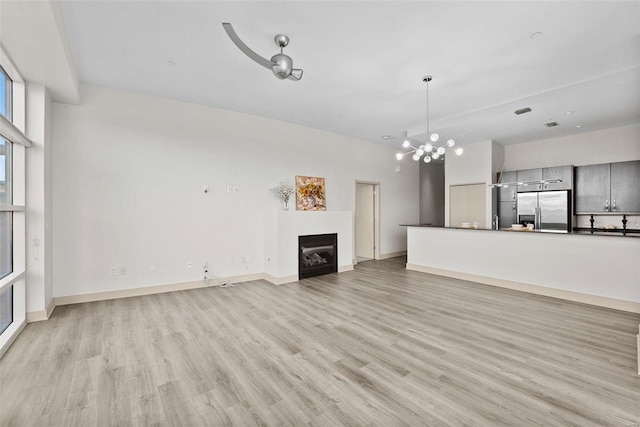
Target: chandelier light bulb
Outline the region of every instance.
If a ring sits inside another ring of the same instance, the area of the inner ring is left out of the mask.
[[[456,144],[455,140],[444,137],[442,142],[438,143],[440,138],[437,132],[431,133],[431,129],[429,125],[429,83],[433,79],[431,75],[427,75],[421,79],[426,85],[426,108],[426,134],[429,140],[422,144],[418,140],[411,137],[406,133],[402,145],[406,152],[398,152],[395,156],[398,161],[411,154],[414,161],[418,161],[422,158],[425,163],[430,163],[434,160],[440,159],[441,161],[445,159],[446,150],[451,149],[457,156],[461,156],[464,150],[460,147],[453,148]],[[390,139],[390,137],[385,135],[381,139]],[[417,147],[413,146],[412,143],[416,143]],[[573,111],[566,113],[570,115]],[[464,138],[464,134],[459,137]]]

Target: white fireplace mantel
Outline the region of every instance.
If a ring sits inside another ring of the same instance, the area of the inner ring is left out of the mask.
[[[277,284],[289,283],[298,280],[298,236],[334,233],[338,233],[338,272],[353,270],[352,258],[353,246],[353,215],[351,211],[274,211],[265,213],[265,222],[264,226],[265,238],[265,272],[267,280]]]

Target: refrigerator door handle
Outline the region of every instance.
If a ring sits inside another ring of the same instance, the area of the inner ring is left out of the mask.
[[[541,226],[541,220],[540,215],[541,217],[541,211],[540,207],[536,207],[535,209],[534,228],[537,230],[539,230]]]

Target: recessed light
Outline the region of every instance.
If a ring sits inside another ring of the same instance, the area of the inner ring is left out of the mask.
[[[172,66],[176,66],[176,63],[174,61],[168,60],[166,61],[168,65]]]
[[[535,32],[530,35],[531,40],[532,39],[534,39],[540,37],[542,34],[542,32]]]
[[[564,114],[569,115],[570,115],[574,113],[576,111],[568,111]]]
[[[384,135],[380,138],[383,140],[388,140],[392,138],[392,136],[390,135]]]
[[[576,128],[581,128],[581,125],[576,125]]]

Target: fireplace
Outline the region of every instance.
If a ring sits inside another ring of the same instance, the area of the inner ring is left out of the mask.
[[[338,272],[337,232],[332,234],[328,234],[299,236],[298,255],[299,253],[299,279],[308,278]]]

